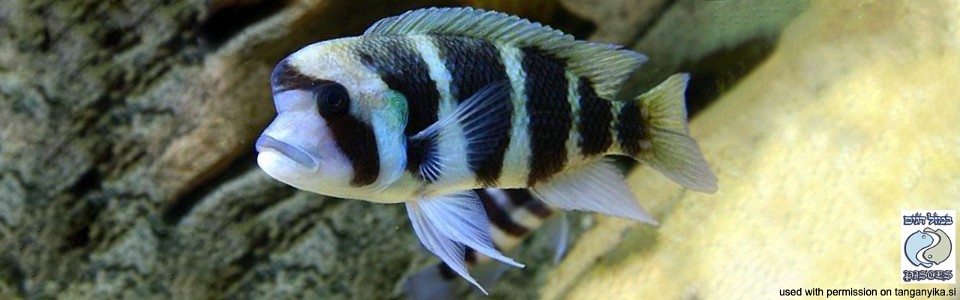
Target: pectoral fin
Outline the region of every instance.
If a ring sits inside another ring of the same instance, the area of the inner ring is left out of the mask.
[[[473,191],[464,192],[410,202],[406,204],[408,214],[415,231],[426,249],[435,254],[455,272],[469,282],[476,286],[486,295],[486,292],[470,274],[464,261],[465,247],[469,247],[486,256],[517,267],[524,266],[507,257],[494,248],[489,231],[490,225],[481,203]]]
[[[511,87],[508,81],[489,84],[467,99],[460,103],[454,111],[410,138],[407,143],[415,153],[420,153],[421,161],[419,169],[420,176],[430,182],[442,180],[455,180],[474,175],[470,171],[469,167],[483,161],[496,150],[510,129],[512,112],[512,103],[510,99]]]

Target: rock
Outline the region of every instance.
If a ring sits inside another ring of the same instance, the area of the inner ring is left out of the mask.
[[[353,201],[338,201],[297,193],[260,173],[254,166],[252,142],[274,114],[267,81],[271,69],[280,58],[309,43],[335,36],[356,34],[377,19],[432,1],[375,5],[346,1],[172,1],[161,4],[131,1],[12,1],[0,1],[0,118],[4,125],[0,127],[0,298],[153,298],[268,297],[381,298],[399,294],[395,287],[417,256],[413,234],[392,234],[407,222],[402,210]],[[354,253],[356,257],[331,254]]]
[[[296,191],[264,175],[254,165],[252,142],[274,114],[266,80],[273,65],[284,56],[314,41],[359,33],[375,20],[418,6],[465,4],[507,9],[584,37],[589,26],[567,15],[555,1],[414,1],[410,2],[294,0],[286,1],[239,0],[143,2],[131,1],[0,1],[0,131],[0,298],[61,298],[84,299],[121,298],[400,298],[403,277],[437,261],[419,247],[401,206],[332,199]],[[772,38],[806,1],[751,5],[690,1],[616,1],[564,0],[562,5],[576,15],[596,23],[594,39],[634,45],[651,57],[650,79],[693,65],[716,52],[758,37]],[[556,272],[550,274],[552,249],[546,238],[536,237],[511,255],[528,264],[528,268],[507,272],[492,296],[532,298],[540,286],[563,292],[597,255],[615,246],[626,223],[574,214],[572,224],[594,224],[609,235],[587,235],[584,245]],[[689,196],[679,190],[663,190],[669,183],[650,178],[654,211],[662,217],[688,210],[686,200],[671,209],[661,192],[681,200]],[[632,257],[634,246],[658,240],[656,230],[646,227],[626,233],[627,243],[614,253],[616,257]],[[742,146],[719,147],[739,140],[718,134],[704,137],[708,158],[743,151]],[[727,115],[693,125],[740,137],[742,133],[721,130],[739,124]],[[645,246],[643,253],[656,253],[663,241]],[[720,175],[743,167],[721,164]],[[480,297],[468,286],[463,287],[463,296]],[[763,21],[743,21],[754,14],[763,14]],[[643,169],[636,178],[652,177]],[[696,230],[678,228],[684,235]],[[769,137],[760,131],[750,136]]]
[[[597,27],[597,31],[590,36],[591,40],[609,42],[624,45],[647,56],[649,60],[635,73],[622,90],[621,95],[628,98],[643,93],[659,84],[670,75],[681,72],[690,73],[692,77],[687,94],[688,108],[692,116],[725,92],[743,76],[762,62],[774,48],[777,37],[784,27],[808,6],[808,0],[795,0],[768,2],[682,0],[674,1],[652,1],[630,0],[605,1],[585,0],[565,0],[560,2],[570,8],[572,12],[592,21]]]
[[[651,60],[638,71],[628,85],[627,90],[635,93],[645,91],[655,86],[670,75],[679,72],[693,72],[695,82],[707,72],[726,72],[762,60],[774,45],[778,35],[788,23],[807,7],[809,0],[792,0],[771,2],[678,0],[667,6],[655,21],[643,29],[643,33],[632,44],[633,49],[648,56]],[[728,78],[719,78],[724,81],[733,81]],[[731,77],[721,73],[720,77]],[[721,57],[713,58],[718,53]]]
[[[648,27],[652,21],[661,19],[660,11],[670,2],[666,0],[643,1],[637,0],[560,0],[559,2],[574,14],[589,20],[597,26],[596,31],[590,36],[591,40],[623,45],[627,45],[635,41],[643,30]]]
[[[651,170],[642,169],[630,176],[635,190],[644,196],[644,203],[662,222],[656,229],[600,217],[595,228],[586,233],[541,291],[545,298],[569,297],[573,299],[674,298],[718,299],[773,298],[779,289],[803,287],[844,288],[892,288],[899,284],[901,209],[955,209],[960,194],[960,139],[956,133],[960,111],[956,107],[960,37],[960,5],[953,2],[869,1],[816,1],[784,31],[771,57],[696,118],[690,128],[719,177],[720,191],[712,196],[684,191]]]

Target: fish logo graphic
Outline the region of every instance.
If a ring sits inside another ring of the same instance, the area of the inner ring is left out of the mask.
[[[958,247],[955,240],[956,236],[956,210],[903,210],[902,214],[901,239],[901,283],[941,283],[952,284],[956,282],[957,258],[953,253],[954,249]]]
[[[946,232],[940,229],[934,230],[928,227],[921,231],[916,231],[907,238],[904,244],[904,252],[908,260],[915,266],[922,266],[926,268],[931,268],[934,264],[938,265],[947,260],[952,252],[952,242]]]

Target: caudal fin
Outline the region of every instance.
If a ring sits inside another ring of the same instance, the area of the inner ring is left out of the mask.
[[[658,86],[636,98],[645,112],[648,137],[650,144],[650,149],[638,153],[638,158],[669,178],[687,188],[701,192],[712,193],[718,190],[716,176],[710,169],[708,164],[704,159],[697,142],[690,137],[687,122],[687,114],[684,94],[689,78],[688,74],[682,73],[671,76]]]

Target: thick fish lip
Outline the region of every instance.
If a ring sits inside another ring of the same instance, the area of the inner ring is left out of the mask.
[[[256,148],[257,152],[261,153],[265,151],[275,151],[290,159],[304,167],[311,169],[317,168],[317,163],[307,152],[300,148],[273,138],[267,135],[261,135],[256,142]]]

